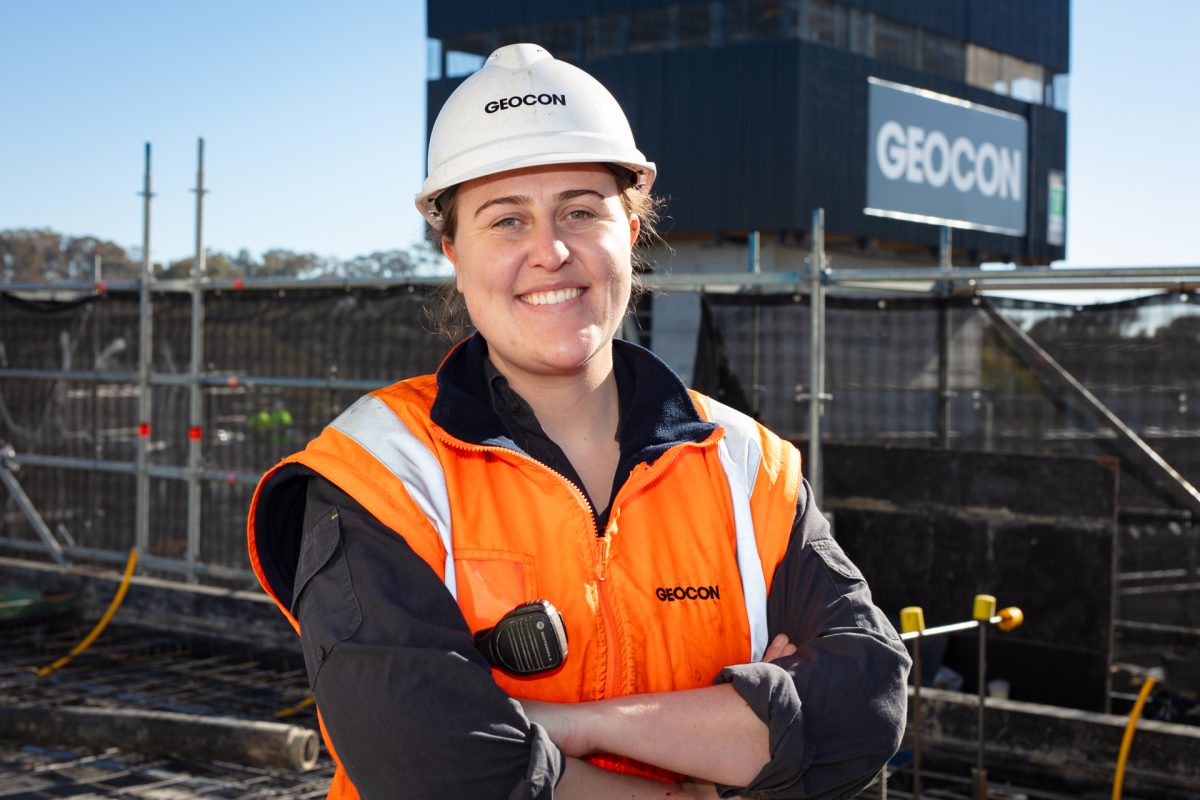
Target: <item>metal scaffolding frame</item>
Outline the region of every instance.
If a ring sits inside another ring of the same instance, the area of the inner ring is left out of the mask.
[[[139,361],[137,371],[40,370],[0,368],[0,378],[126,382],[138,385],[137,451],[133,462],[0,452],[0,469],[6,486],[16,485],[9,466],[25,465],[132,474],[137,483],[135,544],[147,555],[149,542],[149,480],[154,477],[187,483],[187,536],[183,559],[149,557],[146,564],[194,582],[201,575],[250,580],[250,572],[201,563],[201,487],[206,482],[254,485],[258,474],[202,469],[204,420],[203,391],[206,386],[271,387],[371,391],[387,381],[218,373],[204,370],[204,299],[207,293],[329,289],[350,291],[440,285],[445,277],[361,278],[253,278],[215,279],[206,277],[203,231],[204,143],[199,139],[196,187],[196,255],[189,279],[155,280],[150,259],[151,180],[149,143],[146,148],[143,200],[143,260],[139,280],[104,283],[98,269],[94,282],[0,285],[0,291],[44,297],[75,297],[112,290],[137,291],[139,299]],[[805,472],[819,503],[823,491],[822,420],[830,396],[825,385],[826,296],[830,293],[881,289],[945,297],[975,295],[988,290],[1041,289],[1149,289],[1191,291],[1200,289],[1200,266],[990,269],[951,266],[948,231],[942,235],[940,266],[927,268],[832,269],[826,252],[823,208],[812,214],[812,246],[805,271],[759,272],[753,241],[747,271],[712,274],[647,274],[642,279],[650,289],[679,291],[780,293],[807,297],[811,306],[808,384],[796,397],[807,403],[809,446]],[[185,293],[191,298],[191,357],[188,372],[179,375],[152,371],[153,293]],[[151,386],[182,386],[188,388],[189,437],[187,465],[152,465],[149,460]],[[75,547],[72,542],[59,542],[30,502],[18,502],[42,542],[0,540],[16,549],[42,549],[56,560],[73,557],[119,562],[125,555]],[[939,347],[939,422],[943,444],[948,424],[947,347]],[[1188,508],[1196,508],[1197,490],[1166,464],[1155,472],[1172,480],[1171,493],[1188,500]]]

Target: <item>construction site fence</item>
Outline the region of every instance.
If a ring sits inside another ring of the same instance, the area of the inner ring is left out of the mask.
[[[137,544],[150,571],[184,580],[241,586],[251,582],[245,544],[245,517],[257,478],[281,458],[298,450],[363,393],[402,378],[433,372],[452,344],[430,332],[425,308],[439,281],[321,283],[281,280],[257,284],[178,282],[151,285],[0,286],[0,454],[7,492],[0,492],[0,550],[38,559],[119,562]],[[661,279],[623,328],[624,336],[657,351],[692,354],[672,362],[691,385],[751,414],[806,450],[806,463],[813,464],[812,432],[822,441],[1056,454],[1113,454],[1120,431],[1062,394],[1002,336],[988,308],[1023,331],[1190,483],[1200,482],[1200,303],[1191,281],[1135,300],[1082,306],[978,296],[974,271],[904,293],[871,281],[831,281],[828,272]],[[1134,466],[1120,480],[1122,507],[1186,519],[1190,516],[1153,475]]]

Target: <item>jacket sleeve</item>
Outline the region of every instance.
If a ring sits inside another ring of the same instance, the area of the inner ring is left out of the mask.
[[[719,787],[723,797],[840,799],[850,797],[868,783],[899,747],[906,719],[907,677],[911,662],[904,645],[885,615],[874,605],[865,579],[831,536],[828,523],[811,501],[811,488],[804,481],[788,548],[775,574],[768,600],[768,623],[771,637],[784,632],[799,649],[794,655],[771,662],[739,665],[724,669],[717,682],[730,682],[768,726],[772,759],[748,787]]]
[[[309,479],[292,609],[300,623],[302,648],[311,685],[331,742],[351,781],[363,798],[407,796],[430,798],[550,798],[564,765],[563,756],[540,726],[530,724],[518,704],[495,684],[488,666],[473,646],[470,632],[454,600],[433,570],[408,547],[403,538],[386,528],[352,499],[324,479],[314,476]]]

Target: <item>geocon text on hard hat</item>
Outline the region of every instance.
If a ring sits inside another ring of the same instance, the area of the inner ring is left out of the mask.
[[[951,139],[939,130],[928,130],[916,125],[903,125],[895,120],[887,120],[879,129],[876,139],[876,154],[881,172],[890,180],[901,180],[941,188],[949,183],[961,193],[976,190],[986,197],[1021,199],[1024,175],[1021,151],[984,141],[977,145],[964,135]]]
[[[867,87],[866,193],[864,214],[1020,236],[1025,234],[1030,169],[1028,122],[1021,114],[926,90],[871,77]]]
[[[536,94],[529,93],[522,95],[514,95],[510,97],[491,100],[484,104],[485,113],[491,114],[497,111],[524,106],[543,105],[566,105],[566,99],[565,94],[540,93]]]

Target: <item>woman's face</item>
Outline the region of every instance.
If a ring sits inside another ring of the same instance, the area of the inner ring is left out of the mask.
[[[611,342],[627,308],[631,287],[631,252],[640,222],[624,212],[614,174],[599,164],[545,166],[511,171],[466,182],[457,191],[457,228],[454,239],[443,238],[443,249],[455,268],[458,290],[463,294],[472,321],[487,340],[492,361],[508,378],[578,374],[593,366],[606,372],[611,358]]]

